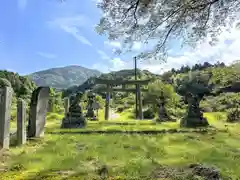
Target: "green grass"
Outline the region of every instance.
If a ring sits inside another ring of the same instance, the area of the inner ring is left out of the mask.
[[[164,129],[171,129],[179,127],[178,123],[168,123],[156,124],[149,120],[139,121],[123,118],[122,117],[111,121],[88,122],[87,127],[83,129],[65,130],[59,130],[61,115],[48,114],[46,133],[43,139],[32,141],[21,147],[11,147],[9,158],[5,163],[9,170],[1,173],[0,179],[8,180],[13,179],[19,180],[36,179],[62,179],[67,173],[69,179],[100,179],[98,171],[103,166],[107,165],[109,179],[146,179],[151,176],[154,169],[162,165],[177,166],[184,166],[193,163],[202,163],[215,166],[220,169],[223,175],[236,179],[240,177],[240,140],[239,124],[227,124],[224,120],[224,115],[220,114],[209,113],[205,115],[209,120],[212,125],[220,129],[228,129],[227,132],[209,132],[204,134],[200,133],[166,133],[151,135],[138,134],[132,135],[125,133],[124,131],[140,131],[151,130],[156,131]],[[121,131],[124,133],[111,134],[80,134],[84,131],[98,131]],[[75,134],[67,132],[80,132]],[[59,132],[66,132],[60,135]],[[50,134],[54,132],[57,134]]]

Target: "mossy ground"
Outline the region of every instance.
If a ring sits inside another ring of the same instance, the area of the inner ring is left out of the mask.
[[[220,170],[223,176],[231,177],[233,179],[240,178],[240,133],[239,131],[240,125],[236,124],[228,124],[223,121],[224,117],[220,114],[214,113],[204,115],[209,119],[210,124],[219,129],[226,129],[226,132],[192,133],[179,133],[139,134],[129,134],[124,131],[138,131],[151,130],[156,131],[164,129],[168,129],[179,128],[179,122],[156,124],[149,120],[139,121],[129,120],[121,120],[121,118],[126,119],[124,114],[115,120],[93,122],[89,122],[85,129],[69,130],[59,130],[61,115],[53,114],[48,115],[47,127],[45,135],[43,139],[28,141],[27,144],[21,147],[12,147],[3,160],[6,171],[1,171],[0,179],[4,180],[51,179],[101,179],[100,171],[108,170],[108,179],[151,179],[154,169],[164,165],[168,165],[172,167],[179,166],[184,166],[193,163],[201,163],[214,166]],[[90,134],[76,133],[86,131],[98,131],[96,130],[109,131],[122,131],[122,133],[100,134],[96,133]]]

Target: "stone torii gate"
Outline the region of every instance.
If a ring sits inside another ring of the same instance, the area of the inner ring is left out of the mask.
[[[136,98],[137,96],[138,108],[136,103],[136,118],[143,119],[142,103],[141,92],[142,91],[149,91],[145,89],[141,89],[141,85],[148,85],[148,84],[151,80],[152,79],[144,80],[110,80],[97,78],[95,81],[95,84],[103,84],[107,86],[104,88],[99,88],[98,90],[105,92],[106,92],[105,112],[105,120],[108,120],[109,118],[110,100],[110,93],[113,92],[132,92],[137,94]],[[136,85],[136,88],[126,88],[126,85]],[[123,87],[121,88],[115,88],[112,86],[118,86],[120,85]]]

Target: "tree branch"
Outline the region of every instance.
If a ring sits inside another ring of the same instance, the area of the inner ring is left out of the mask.
[[[137,4],[136,3],[131,5],[130,6],[124,14],[124,15],[121,22],[123,22],[126,18],[129,12],[132,8],[135,8],[133,7]]]
[[[168,31],[164,39],[164,40],[158,48],[159,49],[160,49],[164,46],[166,42],[169,37],[169,36],[174,28],[178,23],[184,15],[186,13],[187,9],[185,9],[177,20],[177,22],[176,20]]]
[[[193,7],[191,6],[188,7],[192,10],[199,9],[205,9],[207,6],[212,5],[219,1],[220,0],[214,0],[207,3],[201,4],[200,4],[196,6]]]
[[[183,5],[178,8],[179,9],[174,10],[171,12],[170,13],[166,18],[155,27],[152,29],[150,30],[153,31],[154,31],[165,22],[168,20],[182,9],[183,6],[184,8],[184,5]],[[145,41],[146,43],[151,35],[150,33],[149,35],[146,39]]]
[[[134,28],[137,26],[138,22],[136,15],[136,13],[138,6],[140,2],[140,0],[137,0],[134,11],[133,16],[134,14],[135,23],[133,27]]]
[[[205,28],[209,20],[211,11],[210,12],[212,4],[210,4],[208,8],[207,17],[207,18],[204,24],[203,28]]]

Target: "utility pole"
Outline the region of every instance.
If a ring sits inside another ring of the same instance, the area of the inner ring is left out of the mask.
[[[137,87],[137,83],[135,86],[136,89],[135,94],[135,107],[136,115],[136,119],[138,119],[138,96]],[[134,64],[135,78],[135,82],[137,79],[137,59],[138,58],[134,57]]]

